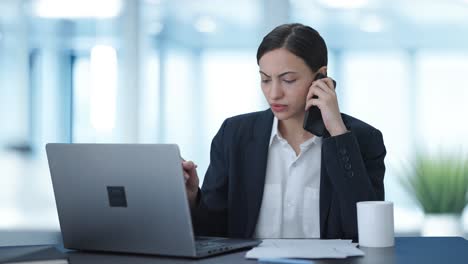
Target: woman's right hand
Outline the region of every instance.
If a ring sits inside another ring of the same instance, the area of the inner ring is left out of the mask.
[[[184,172],[184,177],[186,190],[189,203],[191,208],[195,207],[199,188],[199,179],[196,170],[197,166],[194,162],[190,161],[186,161],[184,160],[182,161],[182,165]]]

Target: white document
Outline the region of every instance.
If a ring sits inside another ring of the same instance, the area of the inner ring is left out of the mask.
[[[3,262],[6,264],[68,264],[68,261],[65,259],[56,259],[52,260],[37,260],[25,261],[21,261],[15,262],[17,261],[11,262]]]
[[[252,249],[246,253],[246,258],[252,259],[265,258],[305,258],[309,259],[332,258],[345,258],[351,256],[364,256],[364,253],[356,247],[358,245],[350,240],[331,240],[309,239],[264,239],[260,245]]]

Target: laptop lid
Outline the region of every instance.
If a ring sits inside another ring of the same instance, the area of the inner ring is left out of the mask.
[[[72,249],[110,251],[181,256],[196,256],[190,212],[184,185],[180,154],[177,145],[169,144],[46,144],[46,148],[64,246]]]

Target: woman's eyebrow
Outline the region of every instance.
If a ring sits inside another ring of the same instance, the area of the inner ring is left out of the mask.
[[[278,75],[278,77],[281,77],[288,74],[293,74],[298,72],[290,71],[286,71],[288,72],[284,72]],[[265,73],[261,71],[259,71],[259,72],[269,78],[271,78],[271,76],[270,76]]]
[[[295,73],[297,72],[292,71],[289,71],[279,74],[279,77],[281,77],[288,74]]]
[[[269,78],[271,78],[271,76],[270,76],[265,73],[261,71],[259,71],[259,72]]]

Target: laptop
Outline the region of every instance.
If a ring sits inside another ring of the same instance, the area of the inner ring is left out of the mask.
[[[46,145],[46,149],[64,246],[69,249],[163,255],[172,256],[198,258],[255,246],[259,244],[259,240],[208,237],[195,237],[192,226],[190,210],[187,198],[179,149],[176,144],[65,144],[51,143]]]

